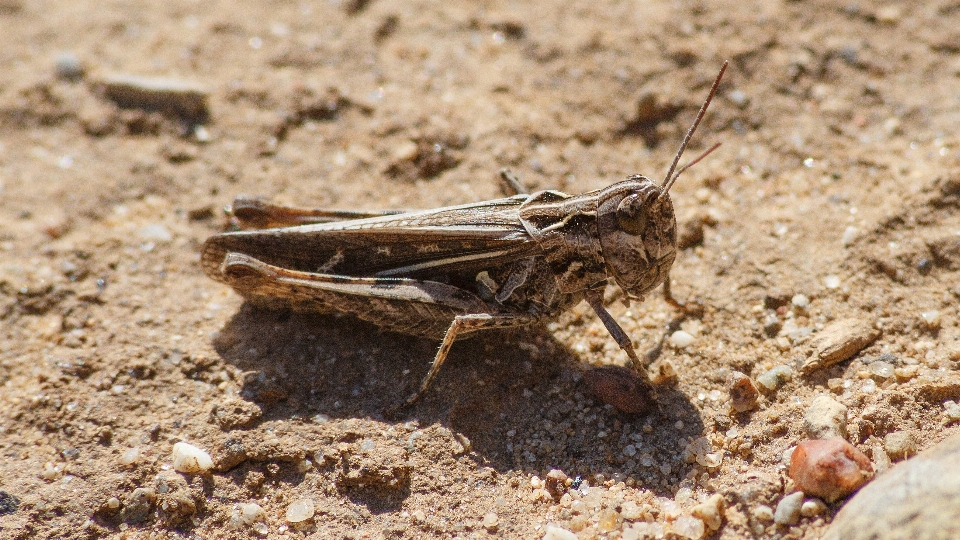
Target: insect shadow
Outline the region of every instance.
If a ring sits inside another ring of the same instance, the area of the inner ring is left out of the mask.
[[[704,433],[699,411],[681,392],[670,388],[659,388],[659,410],[645,416],[623,415],[592,397],[582,381],[583,359],[560,343],[545,327],[489,331],[455,343],[450,360],[424,400],[407,412],[421,427],[438,424],[469,443],[469,453],[480,464],[503,472],[519,470],[541,475],[555,467],[574,477],[615,479],[633,477],[638,484],[670,494],[693,466],[678,459],[686,444]],[[247,372],[239,395],[262,406],[264,420],[287,420],[291,418],[372,419],[385,420],[382,412],[404,399],[428,371],[436,346],[435,340],[378,331],[377,327],[350,317],[264,310],[245,303],[215,338],[214,347],[225,360]],[[393,507],[398,501],[377,501],[375,505]]]

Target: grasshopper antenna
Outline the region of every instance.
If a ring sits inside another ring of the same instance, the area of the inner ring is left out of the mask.
[[[720,82],[727,67],[729,62],[725,61],[722,66],[718,75],[711,88],[710,93],[701,107],[693,124],[686,134],[667,174],[661,186],[661,196],[667,193],[682,172],[705,157],[711,152],[716,149],[717,145],[713,147],[689,164],[682,168],[674,174],[674,172],[685,149],[696,130],[717,90]]]

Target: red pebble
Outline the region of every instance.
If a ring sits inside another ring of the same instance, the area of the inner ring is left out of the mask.
[[[835,438],[802,441],[796,448],[791,457],[789,475],[796,483],[798,488],[808,495],[819,497],[828,502],[833,502],[854,492],[873,476],[873,468],[869,459],[865,454],[843,439]]]
[[[634,414],[644,413],[650,410],[654,404],[656,399],[655,391],[650,383],[630,369],[616,366],[604,366],[586,371],[583,375],[585,383],[600,400],[625,413]]]
[[[738,413],[746,412],[755,409],[758,404],[759,391],[749,377],[742,373],[734,370],[727,378],[728,391],[731,399],[731,407]]]

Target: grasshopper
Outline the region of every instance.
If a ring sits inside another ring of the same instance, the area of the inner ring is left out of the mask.
[[[456,340],[486,329],[542,324],[585,299],[646,382],[645,367],[636,354],[631,339],[603,305],[603,293],[611,277],[624,294],[624,301],[640,300],[662,283],[669,303],[682,307],[669,293],[669,273],[677,251],[676,219],[669,191],[681,173],[719,146],[715,145],[686,166],[676,170],[682,154],[703,117],[727,66],[725,62],[661,184],[638,174],[602,189],[574,196],[550,189],[528,194],[513,176],[500,173],[515,194],[504,198],[423,211],[354,212],[279,206],[254,197],[238,196],[232,205],[232,214],[242,230],[215,234],[202,247],[201,264],[207,275],[229,285],[250,302],[264,307],[323,313],[338,312],[352,315],[387,330],[443,340],[421,387],[399,407],[411,405],[427,391]]]

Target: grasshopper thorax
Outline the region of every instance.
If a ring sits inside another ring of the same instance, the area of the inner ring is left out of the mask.
[[[675,213],[671,199],[659,184],[641,175],[632,175],[627,180],[611,185],[599,194],[597,222],[603,257],[609,274],[629,298],[640,299],[665,280],[676,257],[677,242]]]

